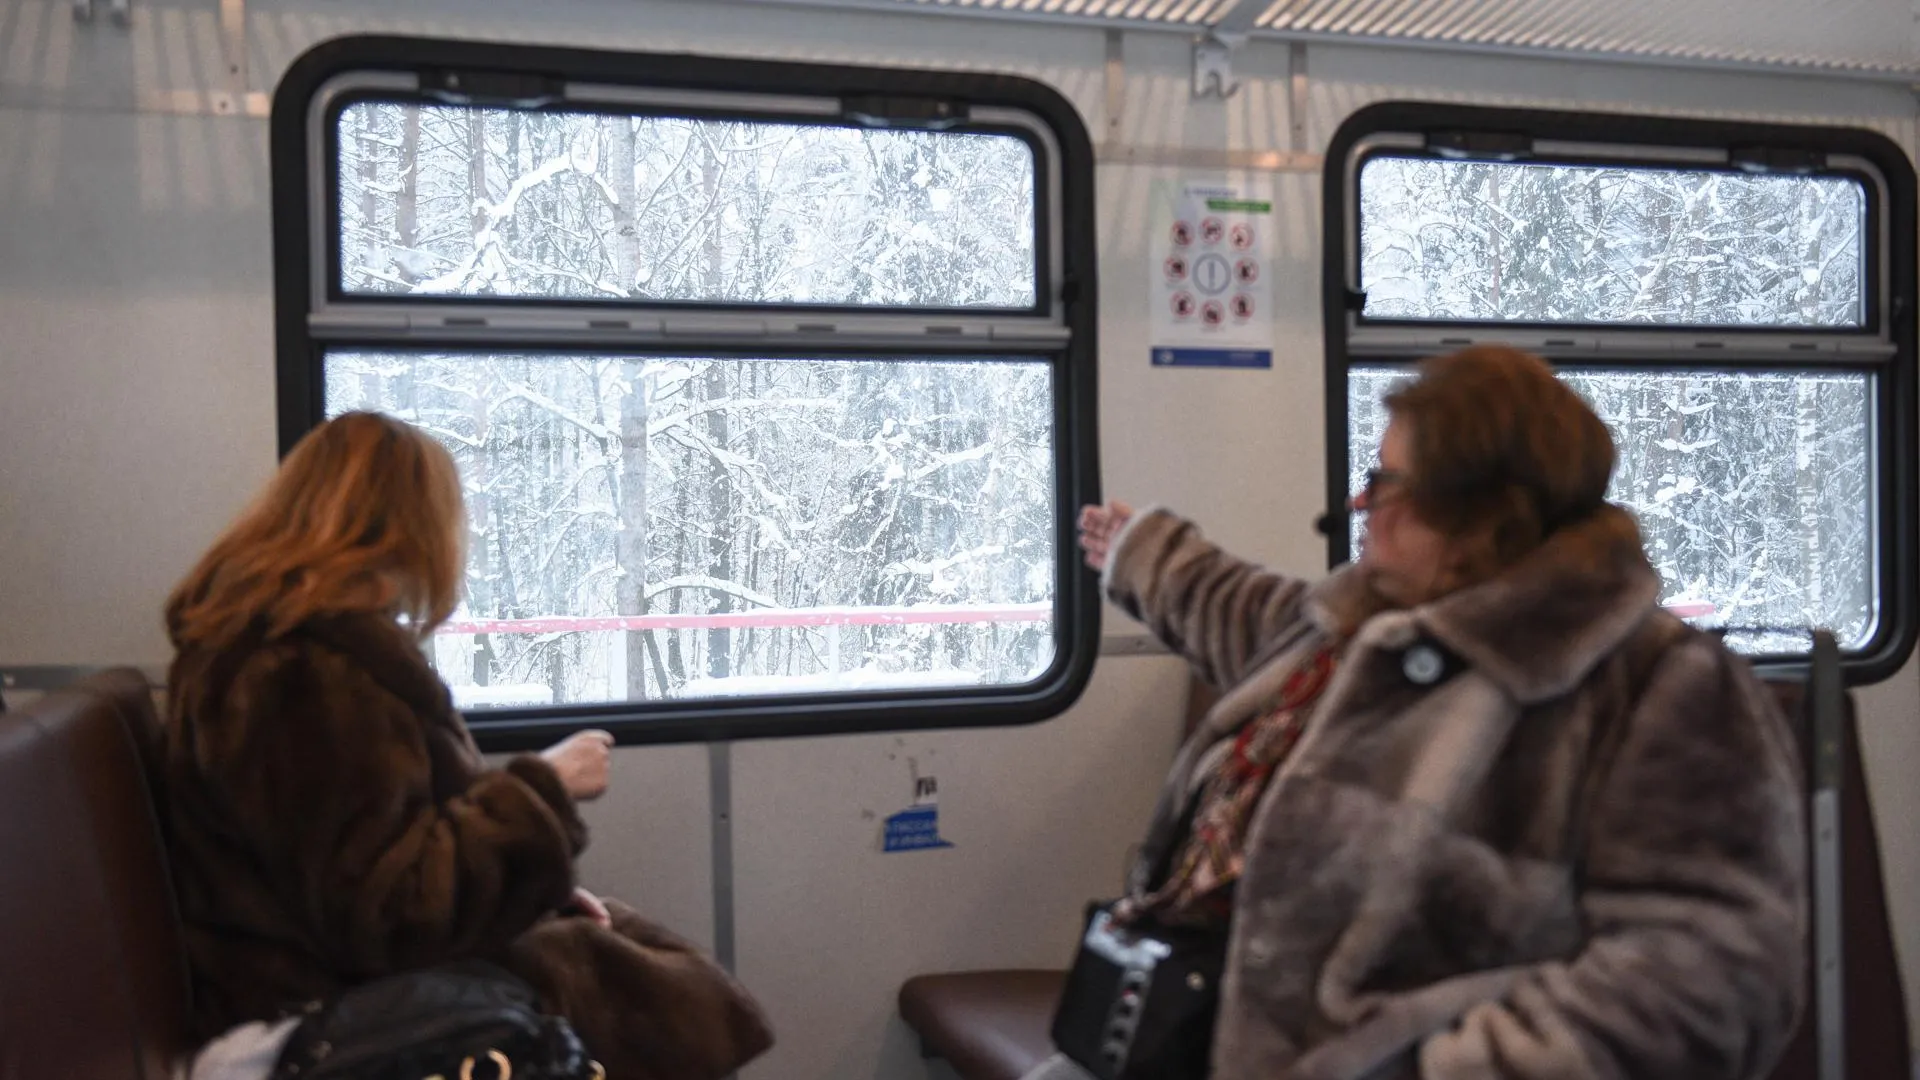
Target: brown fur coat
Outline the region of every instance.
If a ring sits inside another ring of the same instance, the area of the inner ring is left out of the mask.
[[[538,756],[518,755],[499,770],[487,770],[445,687],[410,640],[389,620],[369,616],[317,618],[271,643],[255,636],[224,650],[183,649],[171,669],[162,794],[202,1033],[210,1036],[242,1021],[269,1018],[383,974],[474,956],[499,961],[534,985],[548,1010],[566,1016],[614,1080],[719,1078],[768,1047],[772,1038],[758,1007],[738,984],[698,952],[615,901],[612,931],[583,918],[555,916],[575,888],[573,861],[586,842],[586,830],[553,768]]]
[[[1178,757],[1134,877],[1144,887],[1178,839],[1180,814],[1202,753],[1257,712],[1299,660],[1331,636],[1346,639],[1338,669],[1300,742],[1268,787],[1251,821],[1214,1048],[1215,1080],[1339,1080],[1417,1074],[1425,1080],[1730,1080],[1765,1076],[1791,1034],[1801,1003],[1805,949],[1804,828],[1797,753],[1784,720],[1745,662],[1655,607],[1658,583],[1626,513],[1613,508],[1561,532],[1503,576],[1410,611],[1387,610],[1350,568],[1312,586],[1230,557],[1166,511],[1141,512],[1116,540],[1105,581],[1110,596],[1226,691]],[[1424,640],[1458,657],[1460,673],[1424,686],[1409,675],[1405,653]]]

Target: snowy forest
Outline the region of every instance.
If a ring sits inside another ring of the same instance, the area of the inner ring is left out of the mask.
[[[1608,498],[1635,513],[1652,562],[1663,578],[1662,604],[1713,606],[1696,624],[1726,628],[1728,645],[1750,652],[1804,652],[1807,627],[1830,628],[1843,648],[1863,644],[1872,631],[1872,553],[1868,376],[1851,373],[1627,373],[1562,370],[1560,375],[1593,407],[1615,436],[1618,461]],[[1353,368],[1349,377],[1350,491],[1359,492],[1389,418],[1381,399],[1409,373],[1391,368]],[[1352,532],[1356,555],[1365,520],[1357,515]]]
[[[343,289],[355,293],[990,309],[1030,307],[1036,295],[1035,175],[1031,148],[1014,136],[584,113],[366,103],[344,109],[339,124]]]
[[[1848,328],[1863,322],[1864,199],[1859,183],[1846,178],[1765,176],[1699,171],[1494,164],[1380,157],[1364,166],[1361,184],[1362,274],[1369,317],[1536,322]],[[1728,643],[1753,651],[1801,651],[1807,626],[1832,628],[1843,646],[1863,644],[1872,629],[1870,376],[1853,372],[1605,372],[1574,369],[1561,373],[1613,430],[1620,458],[1609,497],[1637,515],[1668,604],[1713,605],[1701,623],[1729,628]],[[1405,372],[1358,367],[1349,379],[1351,485],[1358,491],[1387,419],[1379,400]]]
[[[335,349],[326,356],[327,410],[380,409],[421,425],[455,453],[468,497],[468,573],[464,605],[434,643],[434,658],[465,707],[931,686],[1016,684],[1039,676],[1053,660],[1055,372],[1046,358],[791,358]],[[341,286],[348,294],[1017,309],[1035,301],[1035,169],[1031,148],[1010,136],[370,102],[348,107],[339,120]],[[1363,172],[1363,268],[1369,315],[1392,318],[1848,327],[1861,323],[1863,196],[1852,181],[1645,170],[1489,165],[1376,159]],[[1871,631],[1870,377],[1858,373],[1564,372],[1610,424],[1622,449],[1612,496],[1639,516],[1669,603],[1712,604],[1711,624],[1770,630],[1734,640],[1753,650],[1803,647],[1793,628],[1824,624],[1855,645]],[[1356,488],[1386,420],[1379,399],[1404,370],[1360,368],[1349,381]]]
[[[1360,173],[1361,277],[1368,318],[1562,323],[1642,323],[1672,326],[1855,327],[1863,322],[1864,193],[1859,182],[1845,177],[1775,176],[1696,170],[1504,164],[1384,157],[1368,161]]]
[[[436,661],[465,707],[1029,681],[1051,664],[1054,575],[1053,372],[1047,360],[805,359],[333,351],[326,360],[327,410],[379,409],[423,426],[452,450],[463,472],[469,521],[466,603],[435,643]],[[1033,160],[1026,144],[1008,137],[371,103],[348,108],[340,119],[343,286],[348,292],[986,308],[1030,306],[1035,292]],[[754,625],[578,629],[597,617],[758,614]]]

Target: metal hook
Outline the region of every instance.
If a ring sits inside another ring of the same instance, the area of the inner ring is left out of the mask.
[[[1239,87],[1232,70],[1232,53],[1243,39],[1241,35],[1223,35],[1211,32],[1195,41],[1193,52],[1193,96],[1198,97],[1216,97],[1224,99],[1233,95]]]
[[[130,25],[131,18],[130,7],[130,0],[109,0],[109,13],[114,24],[122,27]],[[95,15],[95,0],[72,0],[72,15],[76,22],[91,23]]]

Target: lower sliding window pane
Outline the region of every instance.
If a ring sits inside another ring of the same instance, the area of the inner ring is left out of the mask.
[[[1614,433],[1619,458],[1609,496],[1638,517],[1651,559],[1663,578],[1662,601],[1701,626],[1725,627],[1729,644],[1749,653],[1804,653],[1809,626],[1831,628],[1843,648],[1865,645],[1875,626],[1875,546],[1872,513],[1872,378],[1860,372],[1739,372],[1586,371],[1562,367],[1560,375],[1592,405]],[[1382,397],[1407,374],[1400,368],[1356,367],[1349,379],[1350,492],[1361,488],[1388,420]],[[1357,556],[1365,515],[1355,515],[1352,533]]]
[[[1037,679],[1052,664],[1055,581],[1054,395],[1048,361],[673,358],[567,354],[331,353],[325,361],[327,413],[376,409],[420,425],[451,449],[462,471],[469,520],[466,601],[433,643],[433,657],[463,708],[1015,684]]]

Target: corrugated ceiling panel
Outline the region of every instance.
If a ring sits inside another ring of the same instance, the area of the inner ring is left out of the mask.
[[[1595,3],[1587,0],[1357,0],[1328,17],[1309,11],[1294,15],[1299,0],[1278,4],[1264,23],[1277,30],[1295,28],[1342,35],[1373,36],[1609,54],[1904,71],[1917,68],[1911,42],[1912,9],[1906,3],[1889,0],[1690,0],[1684,3],[1641,0]]]
[[[1191,29],[1227,21],[1267,34],[1574,52],[1588,55],[1811,68],[1854,74],[1920,75],[1912,0],[1097,0],[759,0],[766,3],[967,13],[983,16]]]

